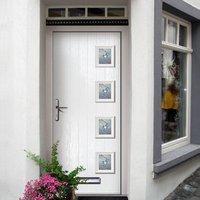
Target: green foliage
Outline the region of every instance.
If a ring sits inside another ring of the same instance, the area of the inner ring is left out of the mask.
[[[85,170],[81,165],[80,167],[78,167],[74,170],[69,173],[67,179],[69,184],[70,183],[71,186],[72,184],[74,188],[77,189],[78,184],[81,183],[81,182],[78,176],[79,173]]]
[[[52,145],[51,157],[50,161],[47,161],[43,159],[38,155],[37,155],[25,150],[26,153],[28,158],[32,160],[38,165],[41,167],[43,173],[49,173],[55,177],[60,181],[67,182],[69,187],[75,189],[77,189],[78,184],[81,183],[81,182],[78,176],[79,173],[85,170],[82,166],[78,167],[74,170],[70,172],[63,170],[63,168],[61,164],[59,163],[58,158],[58,144],[59,142],[56,143]]]

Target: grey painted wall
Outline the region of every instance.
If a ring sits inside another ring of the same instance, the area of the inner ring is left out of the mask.
[[[191,108],[191,143],[198,144],[200,144],[200,22],[196,22],[192,23],[192,46],[193,50],[192,59],[192,79],[191,98],[191,103],[192,101]]]
[[[193,21],[200,20],[200,10],[183,1],[184,0],[163,0],[163,9],[182,18],[184,18],[190,21]]]
[[[160,0],[155,0],[155,5],[154,10],[155,8],[154,21],[154,155],[153,162],[156,163],[161,161],[161,145],[162,139],[161,130],[162,132],[161,125],[161,119],[162,119],[160,106],[161,102],[161,32],[162,12],[162,1]]]

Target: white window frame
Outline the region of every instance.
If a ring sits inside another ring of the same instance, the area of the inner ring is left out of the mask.
[[[186,63],[187,77],[186,76],[187,80],[186,79],[187,84],[186,89],[187,87],[186,106],[186,123],[185,132],[186,130],[185,136],[169,142],[162,144],[162,153],[166,153],[175,149],[186,145],[190,143],[190,135],[191,115],[191,74],[192,64],[191,55],[193,51],[192,48],[191,26],[191,23],[171,14],[167,13],[168,12],[163,12],[163,16],[166,20],[166,26],[165,41],[162,41],[162,48],[168,49],[184,53],[186,53],[186,59],[187,59]],[[168,29],[167,31],[168,24],[168,20],[172,21],[176,23],[177,23],[178,28],[177,33],[177,44],[172,44],[167,41],[168,37]],[[179,29],[180,25],[187,27],[187,47],[181,46],[179,44]]]

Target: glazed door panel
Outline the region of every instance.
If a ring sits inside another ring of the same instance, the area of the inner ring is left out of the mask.
[[[120,154],[120,83],[120,33],[116,32],[53,32],[53,101],[54,103],[52,121],[53,125],[53,142],[60,141],[59,148],[60,160],[66,170],[71,170],[81,165],[87,169],[80,175],[84,177],[101,177],[101,184],[95,185],[80,185],[78,193],[85,194],[120,194]],[[106,92],[105,88],[111,90],[112,101],[101,101],[111,97],[106,96],[102,97],[99,93]],[[61,110],[64,112],[59,112],[59,120],[58,117],[58,111],[56,108],[56,99],[59,99],[59,106],[68,107]],[[104,55],[105,61],[98,59],[102,56],[102,52],[109,53]],[[103,129],[110,125],[109,130],[103,131]],[[109,58],[110,54],[112,62],[109,63]],[[97,61],[100,64],[97,68]],[[104,62],[108,62],[107,67]],[[101,98],[100,103],[98,98]]]

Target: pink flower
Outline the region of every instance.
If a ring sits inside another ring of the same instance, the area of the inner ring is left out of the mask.
[[[44,175],[38,179],[33,181],[29,181],[26,186],[25,189],[25,191],[23,197],[18,200],[53,200],[58,194],[60,187],[64,185],[68,185],[65,183],[63,183],[59,181],[54,177],[53,178],[50,174],[46,174]]]

